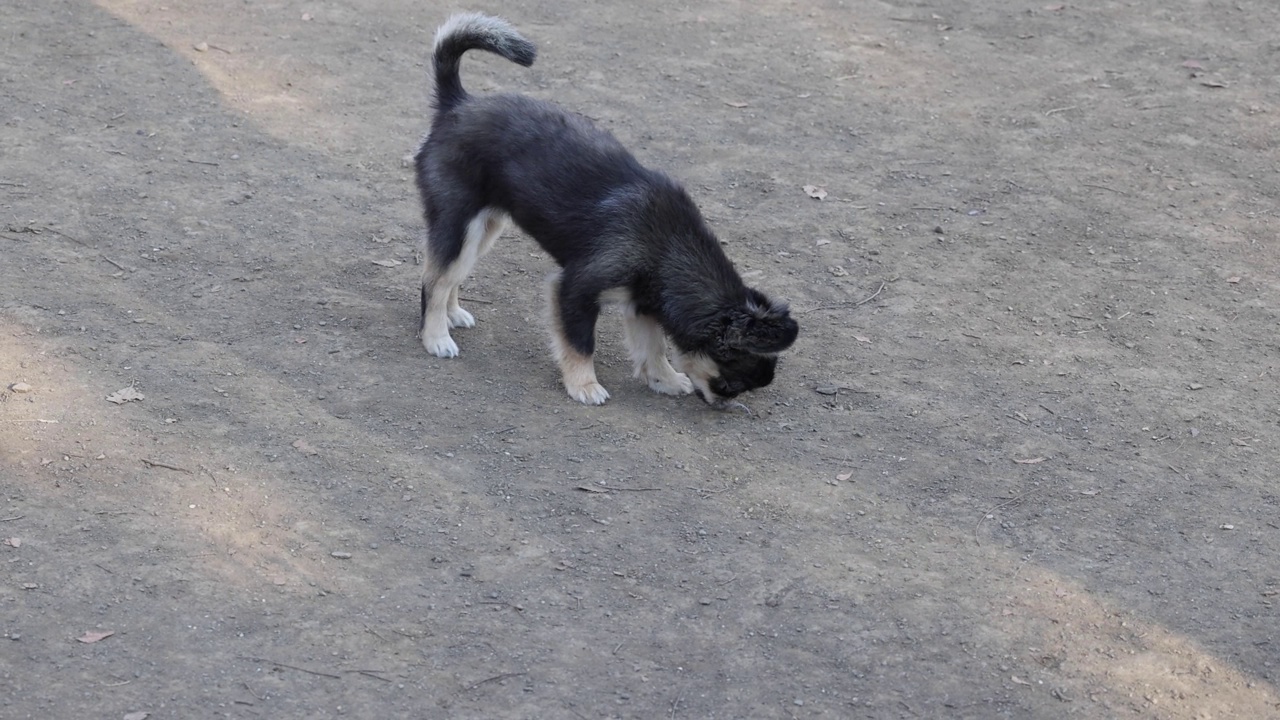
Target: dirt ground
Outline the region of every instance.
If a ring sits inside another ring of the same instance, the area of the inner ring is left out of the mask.
[[[714,413],[694,398],[657,397],[630,377],[616,316],[603,318],[598,368],[614,399],[598,409],[570,401],[545,348],[540,294],[551,263],[529,239],[511,231],[463,290],[480,325],[457,333],[461,358],[429,357],[414,338],[420,209],[404,159],[426,127],[430,33],[457,6],[410,0],[5,0],[0,10],[0,718],[1280,718],[1280,544],[1277,209],[1280,205],[1280,5],[1262,0],[1181,2],[563,2],[516,0],[474,8],[503,14],[540,46],[533,69],[469,55],[462,74],[471,92],[514,90],[556,101],[609,127],[645,162],[684,180],[749,282],[790,301],[803,330],[772,386],[745,398],[756,414]]]

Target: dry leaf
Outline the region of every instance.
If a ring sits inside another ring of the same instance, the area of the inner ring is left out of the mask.
[[[1015,463],[1024,464],[1037,464],[1043,462],[1048,458],[1042,456],[1038,457],[1026,459],[1019,459],[1015,458],[1014,461]]]
[[[604,494],[609,492],[609,490],[601,488],[588,485],[583,485],[575,488],[589,493],[600,494]]]
[[[863,336],[855,335],[854,338],[856,341],[870,344],[872,341],[868,338]]]
[[[1016,684],[1025,685],[1032,685],[1032,683],[1026,680],[1024,680],[1015,675],[1016,676],[1011,676],[1011,680]]]
[[[21,539],[16,537],[12,537],[4,539],[4,544],[11,547],[16,548],[21,547]]]
[[[389,268],[397,266],[403,264],[402,261],[394,259],[386,259],[382,260],[372,260],[373,264]]]
[[[107,396],[106,400],[115,404],[122,404],[132,401],[141,401],[146,397],[132,386],[121,389]]]
[[[1201,85],[1210,88],[1225,88],[1229,86],[1226,83],[1214,80],[1205,80],[1200,82]]]
[[[87,644],[98,642],[114,635],[114,631],[89,631],[77,639],[79,642]]]
[[[735,108],[743,108],[748,107],[748,103],[743,101],[724,101],[725,105]]]
[[[123,718],[123,720],[146,720],[150,716],[149,712],[142,711],[126,714]]]
[[[836,476],[836,479],[840,481],[847,481],[852,477],[852,473],[841,473]]]
[[[1100,491],[1095,489],[1096,490],[1088,490],[1080,491],[1080,495],[1090,496],[1094,496],[1098,495]]]
[[[1226,283],[1236,284],[1238,283],[1243,279],[1239,276],[1234,276],[1226,279]]]
[[[293,447],[305,455],[318,455],[320,452],[304,439],[297,439],[292,444]]]
[[[1044,10],[1051,12],[1059,12],[1065,9],[1066,5],[1064,4],[1058,4],[1054,5],[1045,6]]]
[[[39,584],[35,583],[26,582],[21,585],[22,589],[26,590],[30,590],[39,589]]]
[[[802,187],[804,191],[809,197],[819,200],[823,199],[827,196],[827,192],[824,187],[813,185],[806,185]]]

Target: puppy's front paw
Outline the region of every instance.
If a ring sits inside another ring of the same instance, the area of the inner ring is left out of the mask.
[[[663,394],[677,396],[691,394],[693,390],[693,383],[685,374],[672,371],[667,377],[648,377],[647,382],[649,387],[656,392]]]
[[[568,394],[574,399],[584,404],[591,405],[602,405],[607,401],[610,395],[606,389],[597,382],[593,380],[588,382],[577,385],[567,385]]]
[[[423,346],[432,355],[443,358],[451,358],[459,355],[459,350],[456,344],[447,333],[441,336],[433,338],[423,337]]]
[[[460,307],[456,307],[447,311],[448,323],[450,328],[470,328],[475,326],[476,322],[474,316],[468,311]]]

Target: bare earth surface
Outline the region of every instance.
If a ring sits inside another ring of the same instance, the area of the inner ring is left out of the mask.
[[[614,131],[645,162],[684,180],[749,282],[790,301],[803,330],[773,386],[744,398],[756,414],[713,413],[694,398],[657,397],[630,377],[616,315],[603,318],[598,368],[614,399],[590,409],[565,396],[542,331],[542,282],[552,265],[528,238],[509,232],[464,290],[479,327],[458,332],[460,359],[430,358],[415,340],[420,209],[404,158],[426,127],[430,33],[457,6],[410,0],[5,0],[0,12],[0,718],[1064,718],[1280,718],[1279,267],[1275,234],[1280,196],[1280,6],[1263,0],[1181,2],[563,2],[520,0],[474,8],[503,14],[541,47],[533,69],[469,55],[462,74],[471,92],[520,91],[564,104]]]

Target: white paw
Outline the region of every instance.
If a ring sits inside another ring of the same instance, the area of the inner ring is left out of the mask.
[[[662,394],[679,396],[693,393],[693,383],[685,374],[672,371],[668,377],[646,377],[648,385],[654,391]]]
[[[459,355],[459,350],[456,344],[447,333],[439,337],[433,338],[423,337],[423,346],[432,355],[443,358],[451,358]]]
[[[447,311],[448,322],[449,328],[470,328],[475,326],[476,322],[474,317],[470,312],[460,307],[458,307]]]
[[[605,403],[610,396],[607,390],[597,382],[592,381],[579,386],[572,386],[567,388],[569,395],[574,399],[584,404],[591,405],[600,405]]]

